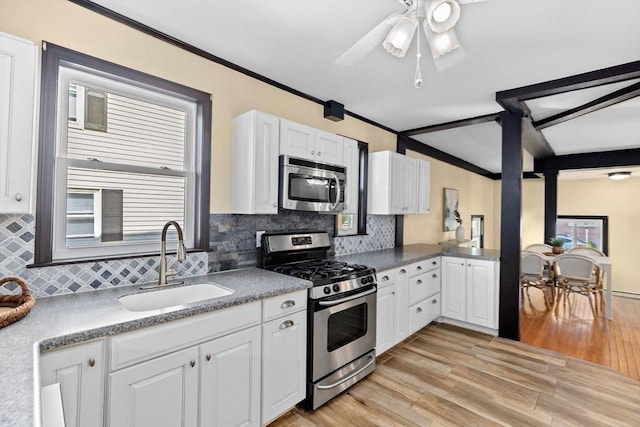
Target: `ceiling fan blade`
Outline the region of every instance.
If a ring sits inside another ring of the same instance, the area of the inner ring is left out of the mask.
[[[386,18],[380,23],[366,34],[353,45],[342,55],[336,60],[336,64],[345,66],[352,65],[361,59],[383,41],[384,37],[388,34],[395,18],[406,14],[408,11],[394,13]]]

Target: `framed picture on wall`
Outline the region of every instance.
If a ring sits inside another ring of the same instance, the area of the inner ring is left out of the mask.
[[[443,231],[455,231],[459,225],[455,218],[454,212],[458,210],[458,190],[448,188],[444,188],[443,207]]]

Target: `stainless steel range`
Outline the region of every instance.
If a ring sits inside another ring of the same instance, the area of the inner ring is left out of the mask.
[[[314,286],[309,289],[308,304],[308,351],[306,407],[315,409],[375,370],[376,300],[377,288],[375,270],[362,265],[349,264],[326,258],[330,243],[328,233],[321,231],[295,231],[283,233],[265,233],[262,238],[263,253],[262,266],[267,269],[312,281]]]

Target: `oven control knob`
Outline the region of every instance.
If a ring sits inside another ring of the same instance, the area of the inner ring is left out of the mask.
[[[324,294],[328,294],[327,295],[331,293],[331,289],[328,285],[326,288],[325,286],[323,290]]]
[[[360,278],[362,279],[360,280],[363,285],[367,283],[368,283],[368,278],[366,277],[362,277],[364,278]]]
[[[340,286],[338,284],[334,284],[333,287],[333,291],[335,292],[339,292],[340,290]]]

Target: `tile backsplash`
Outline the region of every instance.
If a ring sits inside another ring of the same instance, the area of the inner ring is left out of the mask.
[[[132,258],[120,260],[93,262],[81,262],[67,265],[33,268],[25,267],[33,262],[35,231],[35,218],[31,215],[12,215],[0,214],[0,277],[17,276],[25,280],[34,296],[41,297],[96,290],[116,286],[157,281],[158,256]],[[217,271],[256,266],[259,262],[259,251],[256,247],[256,230],[276,231],[295,229],[313,229],[326,230],[331,237],[334,233],[335,216],[295,211],[282,211],[277,215],[255,215],[211,214],[210,219],[210,252],[189,253],[186,261],[177,265],[179,277],[195,276]],[[395,239],[395,216],[371,216],[367,218],[367,235],[332,237],[332,255],[343,255],[393,247]],[[16,284],[10,283],[0,288],[0,294],[15,293]],[[169,256],[169,266],[174,262]]]

